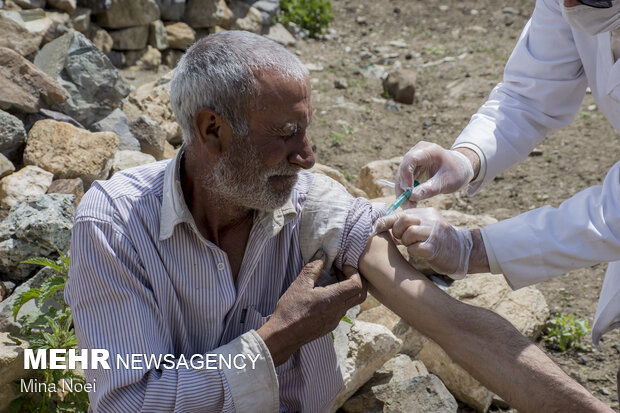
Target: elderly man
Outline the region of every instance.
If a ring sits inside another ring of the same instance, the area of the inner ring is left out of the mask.
[[[436,341],[455,359],[487,385],[523,411],[605,411],[605,407],[559,369],[545,355],[500,316],[453,300],[406,263],[388,237],[369,237],[373,222],[383,211],[383,206],[374,206],[364,199],[355,199],[331,179],[301,171],[314,165],[313,155],[305,132],[311,119],[310,85],[306,70],[296,57],[269,40],[244,32],[225,32],[203,39],[189,49],[177,68],[170,88],[174,113],[184,132],[185,146],[174,159],[128,170],[104,182],[96,182],[82,200],[75,219],[70,276],[66,290],[81,348],[105,348],[112,354],[172,355],[176,361],[202,354],[245,356],[245,366],[220,365],[211,369],[177,363],[178,369],[143,365],[135,369],[86,370],[87,380],[97,382],[97,392],[90,394],[93,411],[157,411],[326,412],[343,384],[330,334],[345,310],[365,299],[365,290],[356,267],[368,278],[377,297],[421,331]],[[325,287],[314,286],[323,264],[343,270],[348,279]],[[311,254],[320,247],[322,251],[311,261]]]

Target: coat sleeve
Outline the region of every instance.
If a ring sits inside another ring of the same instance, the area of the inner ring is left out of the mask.
[[[538,0],[531,18],[525,27],[506,65],[503,81],[494,88],[486,102],[472,118],[467,126],[456,140],[453,147],[475,145],[485,157],[482,161],[485,167],[480,170],[485,175],[471,184],[468,193],[472,195],[501,172],[524,159],[550,131],[566,126],[573,120],[585,94],[587,83],[582,63],[575,44],[570,26],[563,18],[558,0]]]
[[[577,194],[565,201],[557,208],[548,206],[529,211],[513,218],[483,227],[484,235],[492,246],[494,253],[503,273],[511,286],[515,289],[540,282],[575,269],[589,266],[602,262],[611,262],[620,260],[620,160],[610,170],[606,176],[602,186],[591,187]]]

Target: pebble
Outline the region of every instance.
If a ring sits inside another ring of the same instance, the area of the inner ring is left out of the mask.
[[[385,104],[385,109],[391,111],[395,113],[399,113],[401,112],[401,108],[392,100],[388,100]]]
[[[348,87],[347,80],[345,79],[336,79],[334,82],[334,87],[337,89],[347,89]]]
[[[608,396],[612,393],[605,387],[602,387],[600,390],[600,392],[604,395]]]
[[[472,9],[470,12],[471,15],[478,15],[479,13],[479,11],[475,9]]]
[[[600,354],[597,354],[594,356],[595,360],[600,362],[604,361],[604,357]]]
[[[440,5],[439,8],[439,10],[444,12],[449,10],[449,6],[445,5]]]
[[[586,356],[581,356],[578,361],[579,364],[586,365],[590,361],[588,357]]]
[[[597,109],[597,105],[593,104],[591,106],[590,104],[587,108],[587,110],[591,111],[595,111]]]

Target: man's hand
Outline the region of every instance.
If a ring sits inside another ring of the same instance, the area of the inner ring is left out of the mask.
[[[429,198],[441,193],[452,193],[464,187],[477,175],[480,165],[478,157],[475,152],[465,148],[459,148],[455,150],[447,150],[436,144],[428,142],[421,141],[409,150],[405,155],[399,167],[397,178],[397,185],[395,186],[396,196],[400,196],[406,189],[413,186],[415,178],[422,183],[414,189],[405,206],[409,208],[415,207],[418,201]],[[466,152],[471,152],[472,156]]]
[[[285,362],[301,346],[334,330],[348,309],[364,301],[367,293],[367,283],[360,276],[356,269],[345,265],[344,272],[345,280],[325,287],[315,287],[315,282],[319,278],[325,262],[325,257],[323,251],[318,251],[313,258],[302,270],[298,277],[278,301],[275,311],[267,323],[257,331],[269,349],[275,365],[277,366]]]
[[[450,276],[454,279],[462,278],[467,274],[473,245],[472,238],[469,230],[465,228],[453,227],[435,208],[420,208],[416,209],[410,209],[381,218],[377,223],[376,233],[378,233],[391,229],[394,238],[407,247],[408,253],[412,256],[418,256],[425,259],[436,272]]]

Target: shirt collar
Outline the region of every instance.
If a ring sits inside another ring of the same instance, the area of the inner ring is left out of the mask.
[[[192,215],[187,206],[184,198],[180,179],[181,175],[180,166],[185,147],[182,147],[175,156],[168,164],[165,169],[161,211],[159,240],[162,241],[172,236],[175,227],[181,223],[189,223],[193,230],[197,232],[197,228]],[[254,217],[255,221],[261,225],[268,237],[272,237],[278,234],[282,228],[297,216],[297,213],[290,196],[287,201],[282,207],[272,211],[256,211]]]

